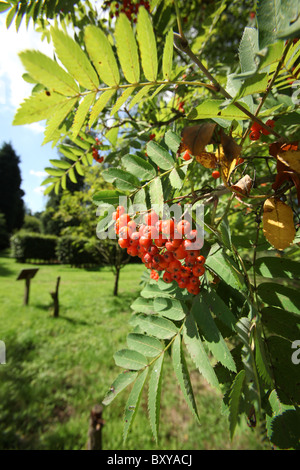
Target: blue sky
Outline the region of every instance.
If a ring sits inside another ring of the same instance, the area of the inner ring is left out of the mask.
[[[7,31],[5,24],[5,14],[0,14],[0,20],[0,143],[1,147],[4,142],[10,142],[21,160],[22,189],[26,192],[24,198],[26,206],[34,212],[43,210],[46,200],[43,194],[41,184],[46,175],[44,169],[51,158],[57,158],[57,151],[50,144],[42,145],[44,127],[45,123],[41,122],[23,126],[13,126],[12,123],[16,110],[23,100],[31,94],[31,85],[22,80],[22,75],[25,71],[17,53],[26,49],[38,49],[51,57],[52,47],[46,41],[41,42],[39,34],[29,27],[27,31],[23,24],[17,34],[14,23]]]

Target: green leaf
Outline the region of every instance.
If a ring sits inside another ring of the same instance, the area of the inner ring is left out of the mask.
[[[153,86],[152,84],[150,85],[146,85],[141,88],[135,95],[131,101],[128,107],[129,111],[135,104],[138,104],[146,94],[148,94]]]
[[[110,168],[103,171],[102,175],[105,181],[112,183],[121,191],[133,191],[140,187],[140,184],[138,180],[135,176],[130,174],[130,173],[120,169],[116,168]]]
[[[150,180],[156,176],[156,171],[154,167],[146,160],[136,155],[125,155],[122,159],[122,163],[126,169],[128,171],[138,178],[142,181],[146,181]]]
[[[256,326],[254,333],[255,349],[255,359],[258,371],[260,375],[264,381],[268,386],[273,387],[274,384],[272,371],[270,367],[270,360],[267,349],[263,333],[262,326],[259,322]]]
[[[103,82],[109,86],[115,86],[119,84],[120,78],[118,66],[111,44],[103,31],[99,28],[93,25],[90,25],[85,28],[84,37],[85,45],[90,58],[92,61],[97,72]]]
[[[195,365],[206,380],[215,388],[220,389],[219,383],[217,377],[213,368],[206,353],[204,346],[200,337],[193,315],[190,313],[187,317],[183,329],[183,336],[184,342],[189,353]]]
[[[262,49],[270,44],[274,44],[278,37],[285,37],[284,30],[289,28],[290,23],[298,18],[294,15],[297,14],[297,2],[290,2],[287,0],[262,0],[258,3],[256,15],[259,33],[259,43],[260,49]]]
[[[9,3],[1,2],[0,3],[0,11],[1,13],[8,10],[9,9],[11,5]]]
[[[198,422],[199,418],[195,399],[185,359],[182,348],[181,337],[180,335],[177,335],[173,343],[172,348],[172,360],[174,371],[181,389],[188,405],[190,409]]]
[[[206,344],[216,359],[222,364],[230,370],[236,372],[236,367],[235,363],[226,343],[225,342],[206,304],[202,298],[202,296],[198,296],[194,301],[192,309],[192,313],[196,321],[200,331],[205,339]]]
[[[127,369],[132,370],[139,370],[147,366],[148,362],[145,356],[142,354],[136,351],[134,351],[130,349],[124,349],[117,351],[114,355],[114,359],[117,366]]]
[[[108,392],[102,402],[105,405],[109,405],[120,392],[121,392],[137,378],[138,374],[137,372],[129,371],[124,371],[118,376],[112,384],[109,391]]]
[[[156,338],[142,334],[138,333],[130,333],[127,337],[127,344],[129,348],[138,352],[142,354],[147,357],[155,357],[159,355],[163,350],[163,346],[161,342]]]
[[[166,297],[171,298],[174,290],[172,285],[167,285],[167,289],[162,290],[157,283],[153,284],[150,283],[145,286],[141,292],[141,296],[148,299],[152,299],[156,297]]]
[[[149,300],[142,297],[138,297],[132,304],[131,307],[134,311],[142,313],[155,313],[153,302],[152,300]]]
[[[42,84],[51,92],[60,93],[67,96],[73,96],[79,93],[78,86],[72,77],[56,62],[48,57],[40,51],[32,50],[20,52],[19,55],[23,65],[32,78],[38,83]]]
[[[135,89],[135,87],[133,86],[128,88],[127,88],[117,100],[110,113],[111,117],[112,116],[119,111],[119,110],[131,95]]]
[[[145,75],[146,79],[152,82],[155,82],[157,77],[157,53],[156,42],[154,33],[151,22],[150,17],[144,7],[140,7],[137,18],[137,37],[139,45],[140,51],[143,70]]]
[[[242,392],[244,382],[245,378],[245,371],[241,370],[236,376],[231,388],[229,399],[229,411],[230,433],[231,439],[233,438],[236,426],[239,413],[239,408]]]
[[[80,85],[89,90],[96,90],[99,82],[97,75],[92,65],[78,43],[66,34],[56,28],[51,27],[51,35],[57,56],[68,71],[78,82]]]
[[[215,118],[227,120],[249,120],[248,116],[234,105],[235,104],[230,104],[226,107],[222,107],[225,101],[221,100],[212,100],[208,99],[203,101],[203,102],[191,111],[187,117],[187,119],[215,119]],[[248,107],[245,103],[241,103],[244,108],[249,111]]]
[[[154,211],[159,215],[163,210],[164,198],[163,193],[163,189],[160,177],[156,177],[150,182],[149,187],[149,191],[151,203],[151,205]]]
[[[71,163],[64,160],[60,160],[53,159],[49,160],[52,165],[59,168],[64,169],[69,169],[72,164]]]
[[[54,115],[47,120],[46,130],[44,134],[44,139],[43,144],[51,141],[55,133],[61,124],[68,115],[73,109],[78,99],[77,97],[73,98],[69,98],[55,109]]]
[[[177,134],[171,130],[168,130],[165,135],[164,138],[164,140],[169,149],[176,154],[180,145],[181,141],[181,137]]]
[[[98,117],[112,97],[113,97],[116,92],[115,88],[112,90],[108,90],[103,92],[98,99],[92,109],[91,112],[89,120],[89,127],[91,128],[93,123]]]
[[[174,189],[181,189],[184,181],[185,176],[184,172],[180,169],[172,168],[174,169],[170,172],[169,179],[169,180],[171,184]]]
[[[299,291],[286,286],[271,282],[266,282],[260,284],[257,289],[258,294],[264,303],[266,303],[272,306],[276,306],[286,310],[290,312],[300,313],[300,304]]]
[[[142,393],[143,388],[147,377],[149,368],[146,368],[138,377],[135,382],[128,399],[126,404],[124,416],[124,422],[123,439],[125,443],[129,430],[134,420],[140,401]]]
[[[167,170],[171,169],[174,165],[174,161],[172,157],[168,151],[155,142],[154,141],[150,141],[147,145],[147,153],[151,160],[159,166],[159,168],[164,169],[162,170]]]
[[[187,310],[183,303],[176,299],[171,299],[163,297],[156,297],[154,300],[153,305],[156,312],[165,317],[175,321],[179,321],[186,317]]]
[[[140,79],[140,71],[138,51],[136,42],[131,26],[130,22],[124,13],[121,13],[116,23],[115,34],[116,43],[118,56],[124,75],[126,79],[129,83],[138,83]]]
[[[87,95],[86,95],[80,103],[75,113],[73,124],[71,129],[73,138],[77,137],[83,125],[84,124],[88,114],[91,107],[94,102],[96,96],[96,92],[95,92]]]
[[[168,81],[171,80],[172,67],[173,53],[173,31],[174,30],[170,29],[166,37],[165,42],[163,53],[163,78]]]
[[[237,100],[238,99],[245,96],[250,95],[257,93],[265,92],[266,88],[267,88],[268,84],[269,77],[267,73],[257,73],[251,77],[247,78],[243,84],[237,96]]]
[[[236,317],[217,293],[216,291],[212,289],[209,291],[204,288],[202,288],[201,292],[201,296],[207,307],[214,316],[218,319],[232,331],[235,331],[235,325],[237,321]]]
[[[264,277],[277,278],[284,278],[298,280],[300,279],[300,273],[299,264],[297,261],[293,261],[287,258],[279,257],[262,257],[257,260],[255,265],[255,269],[256,273]]]
[[[178,330],[174,323],[167,319],[154,315],[144,315],[142,314],[138,316],[138,323],[141,329],[146,332],[146,333],[159,339],[170,339],[176,335]]]
[[[53,176],[61,176],[66,172],[62,169],[52,168],[50,167],[46,167],[45,170],[47,173]]]
[[[155,362],[153,365],[149,381],[148,396],[148,410],[150,423],[153,435],[156,442],[158,442],[159,417],[160,411],[161,388],[162,380],[162,369],[164,357],[163,353]]]
[[[120,197],[125,196],[125,193],[122,193],[116,190],[103,190],[97,192],[93,194],[93,202],[98,205],[105,203],[115,205],[119,205],[119,203]]]
[[[235,267],[227,256],[222,250],[218,250],[209,255],[206,260],[205,265],[207,268],[211,270],[221,278],[228,284],[235,288],[240,289],[243,285],[243,280],[240,273]]]
[[[249,27],[245,27],[242,38],[239,47],[239,57],[241,69],[241,73],[251,72],[255,72],[259,64],[259,58],[256,56],[259,50],[258,41],[258,33],[257,29]]]
[[[264,327],[264,331],[267,336],[272,335],[277,335],[285,338],[291,341],[297,340],[300,336],[300,315],[295,313],[289,312],[285,310],[279,308],[271,307],[264,307],[261,311],[262,318],[262,322]]]
[[[35,94],[26,99],[21,105],[14,116],[13,125],[19,125],[28,124],[36,122],[50,118],[56,110],[58,106],[67,101],[65,96],[55,93],[51,93],[49,97],[44,91],[37,94]]]

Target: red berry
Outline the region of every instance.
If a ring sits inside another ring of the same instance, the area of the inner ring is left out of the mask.
[[[194,266],[192,270],[194,276],[199,277],[203,275],[205,271],[205,270],[204,266],[198,265],[199,266]]]
[[[249,136],[250,140],[255,141],[259,139],[260,137],[260,132],[258,131],[252,131]]]
[[[167,283],[171,283],[173,280],[173,278],[171,274],[167,272],[166,271],[163,275],[163,280]]]
[[[212,173],[212,177],[215,179],[218,179],[220,176],[220,172],[218,170],[214,170]]]
[[[173,273],[177,272],[176,273],[180,271],[182,266],[179,260],[176,259],[170,263],[169,266],[169,271],[171,271]]]
[[[155,226],[159,219],[159,217],[154,210],[152,210],[144,216],[144,221],[146,225],[148,225]]]
[[[182,247],[177,248],[174,252],[174,256],[177,260],[182,259],[184,259],[187,255],[187,251]]]
[[[121,248],[129,248],[130,244],[129,246],[129,240],[127,239],[119,238],[118,243]]]
[[[180,235],[184,235],[190,232],[191,230],[191,223],[186,220],[181,220],[177,225],[177,230]]]
[[[187,161],[191,159],[192,158],[190,153],[187,149],[184,153],[182,158]]]
[[[273,120],[269,120],[266,122],[266,126],[267,125],[272,128],[274,128],[275,124],[275,121]],[[268,135],[271,133],[269,131],[263,128],[261,131],[263,133],[261,134]]]
[[[256,131],[260,132],[262,128],[262,126],[257,122],[253,122],[252,126],[251,127],[251,131]]]

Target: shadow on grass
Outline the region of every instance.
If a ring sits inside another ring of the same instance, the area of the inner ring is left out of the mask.
[[[10,257],[9,253],[6,251],[0,251],[1,260],[0,263],[0,276],[2,276],[3,277],[12,275],[14,272],[14,271],[10,269],[5,265],[2,264],[3,261],[2,260]]]
[[[32,365],[33,357],[37,355],[38,344],[34,332],[28,332],[25,337],[19,338],[15,335],[6,340],[7,354],[7,363],[0,366],[0,420],[1,424],[0,443],[0,450],[44,450],[49,446],[41,441],[41,436],[55,421],[66,422],[69,418],[69,406],[67,402],[56,394],[55,390],[65,391],[68,386],[62,377],[46,377],[40,382],[36,382],[37,370]],[[55,450],[55,438],[53,434],[53,445]],[[76,438],[72,445],[76,445]]]

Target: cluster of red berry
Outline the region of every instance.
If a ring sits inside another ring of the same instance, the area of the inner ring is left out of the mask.
[[[103,7],[105,9],[110,8],[110,18],[118,17],[120,13],[125,13],[128,19],[136,24],[137,18],[137,14],[140,6],[146,7],[144,8],[150,13],[150,2],[148,1],[142,0],[135,2],[131,0],[108,0],[104,2]]]
[[[99,149],[96,147],[100,147],[102,144],[102,143],[97,136],[95,139],[96,146],[92,146],[91,151],[92,149],[92,155],[95,161],[99,162],[97,163],[102,163],[104,161],[104,157],[99,155]]]
[[[196,295],[200,292],[200,277],[205,273],[205,258],[200,253],[201,246],[197,238],[197,230],[193,229],[189,221],[183,219],[177,222],[173,219],[167,219],[161,220],[154,210],[152,210],[144,216],[143,223],[137,225],[135,221],[126,213],[124,206],[118,206],[113,215],[115,222],[115,232],[119,237],[118,241],[120,248],[127,249],[127,253],[132,256],[138,256],[143,262],[147,268],[151,270],[150,278],[158,280],[160,272],[164,272],[162,278],[167,284],[176,281],[179,287],[183,289],[186,288],[189,293]]]
[[[259,139],[261,135],[261,133],[264,135],[268,135],[271,133],[270,132],[262,127],[259,123],[256,122],[255,121],[251,127],[251,131],[249,136],[250,140],[251,140],[255,141]],[[268,120],[266,123],[269,127],[273,129],[275,125],[275,121],[273,120]]]

